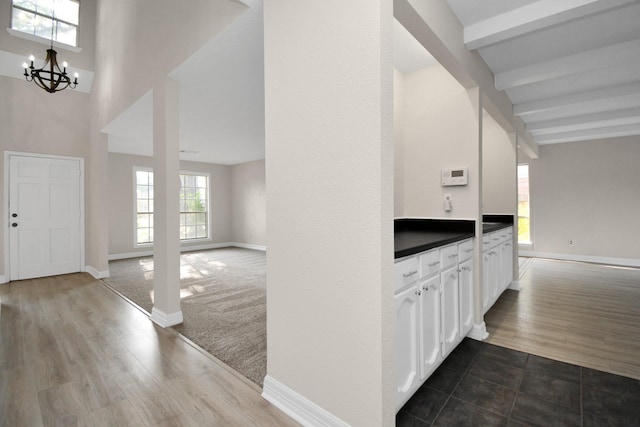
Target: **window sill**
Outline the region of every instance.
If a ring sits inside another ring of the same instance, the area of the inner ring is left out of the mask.
[[[27,40],[39,43],[47,46],[51,46],[51,40],[40,37],[9,28],[7,28],[7,31],[10,35]],[[82,48],[61,43],[54,41],[53,44],[54,48],[58,48],[76,53],[80,53],[82,50]]]

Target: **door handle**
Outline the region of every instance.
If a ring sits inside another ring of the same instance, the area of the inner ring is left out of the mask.
[[[18,214],[17,213],[13,213],[11,216],[14,218],[18,216]]]
[[[12,225],[11,223],[12,227],[16,227],[19,225],[16,223],[12,223]]]

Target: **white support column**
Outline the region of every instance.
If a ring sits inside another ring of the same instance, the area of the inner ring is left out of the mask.
[[[179,90],[177,81],[167,78],[153,86],[153,138],[154,160],[154,305],[150,319],[164,328],[183,322],[183,318],[180,306],[180,270],[179,207]]]
[[[268,367],[262,396],[305,425],[391,427],[395,416],[393,268],[393,127],[392,0],[378,0],[301,2],[296,0],[279,0],[264,3],[267,224],[267,335]]]

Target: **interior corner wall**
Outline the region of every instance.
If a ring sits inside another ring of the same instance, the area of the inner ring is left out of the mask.
[[[266,193],[265,160],[259,160],[231,166],[231,214],[232,236],[233,242],[262,246],[266,246]]]
[[[404,96],[401,125],[402,131],[404,174],[404,215],[410,217],[428,217],[439,218],[476,219],[478,214],[480,188],[479,177],[480,170],[479,145],[480,134],[479,123],[479,100],[473,100],[468,91],[463,87],[440,65],[433,65],[404,76],[403,92]],[[441,170],[447,168],[460,168],[467,167],[470,175],[468,185],[464,186],[442,187],[441,182]],[[444,211],[444,194],[451,194],[453,208],[451,212]]]
[[[89,96],[83,93],[71,91],[49,94],[33,84],[23,80],[0,76],[0,147],[3,158],[6,151],[10,151],[86,158],[88,154],[89,126]],[[0,162],[0,189],[4,189],[4,157]],[[5,275],[4,255],[0,259],[0,276]],[[0,230],[0,242],[4,242],[5,222]],[[7,202],[2,195],[3,206]],[[85,174],[85,187],[86,183],[87,174]]]
[[[483,214],[498,214],[515,215],[517,207],[517,171],[516,167],[517,163],[516,157],[515,134],[508,134],[489,114],[485,113],[483,117],[483,140],[482,147],[483,151],[482,158],[483,189],[482,193],[483,201]]]
[[[108,180],[109,253],[110,256],[130,256],[136,253],[150,251],[151,247],[136,247],[134,243],[134,167],[153,168],[153,158],[147,157],[113,153],[109,153]],[[199,247],[233,241],[231,222],[232,198],[230,193],[231,171],[230,166],[193,162],[181,161],[179,170],[189,172],[201,172],[210,175],[211,238],[202,240],[192,243],[182,243],[182,249],[187,251],[189,247]]]
[[[530,180],[533,253],[537,254],[559,256],[571,259],[591,259],[623,264],[640,265],[640,228],[638,224],[640,209],[640,168],[637,163],[640,158],[640,135],[612,139],[545,145],[541,145],[538,160],[530,160]]]

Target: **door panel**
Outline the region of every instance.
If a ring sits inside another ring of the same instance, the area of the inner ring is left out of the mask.
[[[16,280],[75,272],[81,271],[81,223],[82,219],[81,206],[81,169],[79,160],[68,159],[22,156],[11,156],[9,166],[10,245],[10,262],[11,280]]]

